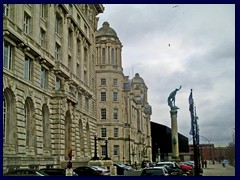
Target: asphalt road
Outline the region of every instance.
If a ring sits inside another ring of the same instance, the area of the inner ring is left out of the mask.
[[[209,164],[208,163],[207,168],[203,168],[203,176],[235,176],[235,167],[231,166],[227,164],[223,168],[222,164],[218,163],[213,164],[215,165],[211,164]]]

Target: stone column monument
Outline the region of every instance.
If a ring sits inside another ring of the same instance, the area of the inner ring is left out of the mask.
[[[175,97],[177,93],[181,88],[181,85],[179,89],[175,89],[172,93],[171,92],[168,98],[168,104],[170,107],[171,122],[172,134],[171,133],[172,141],[172,161],[178,162],[179,161],[180,161],[179,155],[179,151],[178,136],[177,119],[177,113],[179,108],[175,105]]]

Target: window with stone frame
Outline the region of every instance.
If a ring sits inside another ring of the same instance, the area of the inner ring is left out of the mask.
[[[3,141],[5,144],[6,138],[6,132],[7,128],[6,125],[7,113],[8,109],[6,104],[7,104],[5,100],[5,98],[3,95]]]
[[[46,38],[46,33],[44,29],[40,28],[40,45],[43,49],[44,48],[47,46],[45,45],[46,41],[45,36]]]
[[[114,108],[113,115],[113,119],[116,120],[118,119],[118,109],[116,108]]]
[[[33,61],[29,56],[25,55],[24,66],[24,78],[27,80],[32,81],[32,77],[34,77],[32,75]]]
[[[101,119],[104,120],[106,119],[106,108],[101,108]]]
[[[118,92],[113,92],[113,100],[114,102],[118,101]]]
[[[101,101],[106,101],[106,92],[101,92]]]
[[[57,13],[56,15],[55,26],[55,32],[59,35],[61,35],[62,31],[62,22],[63,20],[61,15]]]
[[[60,90],[61,84],[61,79],[58,77],[56,77],[55,88],[55,90]]]
[[[25,12],[24,15],[23,28],[23,32],[29,35],[30,34],[30,30],[31,16],[29,15]]]
[[[77,23],[79,27],[81,24],[81,19],[79,14],[77,14]]]
[[[107,132],[106,128],[101,128],[101,137],[107,137]]]
[[[49,110],[46,104],[44,104],[42,108],[42,119],[43,135],[43,148],[48,149],[52,148],[51,147],[51,138],[49,140],[49,136],[50,138],[51,136],[50,125]]]
[[[117,79],[113,79],[113,86],[117,86],[118,82],[118,80]]]
[[[55,60],[57,61],[61,61],[61,47],[57,42],[55,45]]]
[[[8,88],[4,90],[3,95],[3,142],[7,144],[15,145],[17,144],[16,133],[17,126],[16,121],[16,104],[15,97],[12,91]]]
[[[44,19],[44,21],[47,16],[47,11],[48,7],[47,9],[47,4],[40,4],[40,18]]]
[[[102,48],[102,64],[106,64],[106,49],[104,48]]]
[[[26,132],[26,146],[29,147],[36,147],[36,127],[34,117],[34,107],[32,99],[31,99],[28,97],[25,102],[24,111],[24,116]]]
[[[101,145],[101,153],[102,151],[101,155],[104,156],[106,155],[106,145]]]
[[[68,55],[68,68],[72,73],[73,69],[73,63],[72,56]]]
[[[114,155],[118,155],[119,153],[119,145],[114,145]]]
[[[73,33],[72,29],[69,29],[68,32],[68,47],[71,48],[72,48],[73,44]]]
[[[87,97],[85,97],[85,111],[88,112],[89,112],[89,98]]]
[[[41,68],[40,83],[41,88],[46,89],[47,89],[48,81],[48,70],[46,68],[42,67]]]
[[[113,47],[111,50],[111,64],[114,65],[115,63],[115,58],[114,54],[115,52]]]
[[[114,137],[118,137],[118,128],[114,128]]]
[[[11,70],[12,66],[12,53],[13,47],[9,44],[5,42],[4,43],[4,50],[3,54],[5,55],[3,55],[4,61],[3,59],[4,63],[4,68]]]
[[[3,4],[3,16],[5,16],[9,17],[10,15],[10,4]]]
[[[106,83],[106,79],[105,78],[101,78],[101,85],[104,85],[105,87]]]

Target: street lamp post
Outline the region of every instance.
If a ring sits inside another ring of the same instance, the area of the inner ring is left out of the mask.
[[[95,134],[94,137],[94,158],[93,156],[92,160],[99,160],[99,158],[97,156],[97,134]]]
[[[158,148],[158,161],[161,162],[161,159],[160,148]]]
[[[108,137],[106,137],[105,140],[106,154],[104,160],[110,160],[110,158],[108,156]]]

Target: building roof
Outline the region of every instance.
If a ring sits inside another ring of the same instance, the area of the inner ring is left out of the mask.
[[[111,28],[108,22],[105,21],[102,25],[102,27],[97,31],[96,36],[96,37],[101,36],[109,36],[116,37],[117,39],[117,34],[114,29]]]
[[[139,76],[139,73],[136,73],[134,78],[132,79],[132,83],[139,84],[145,84],[143,79]]]

